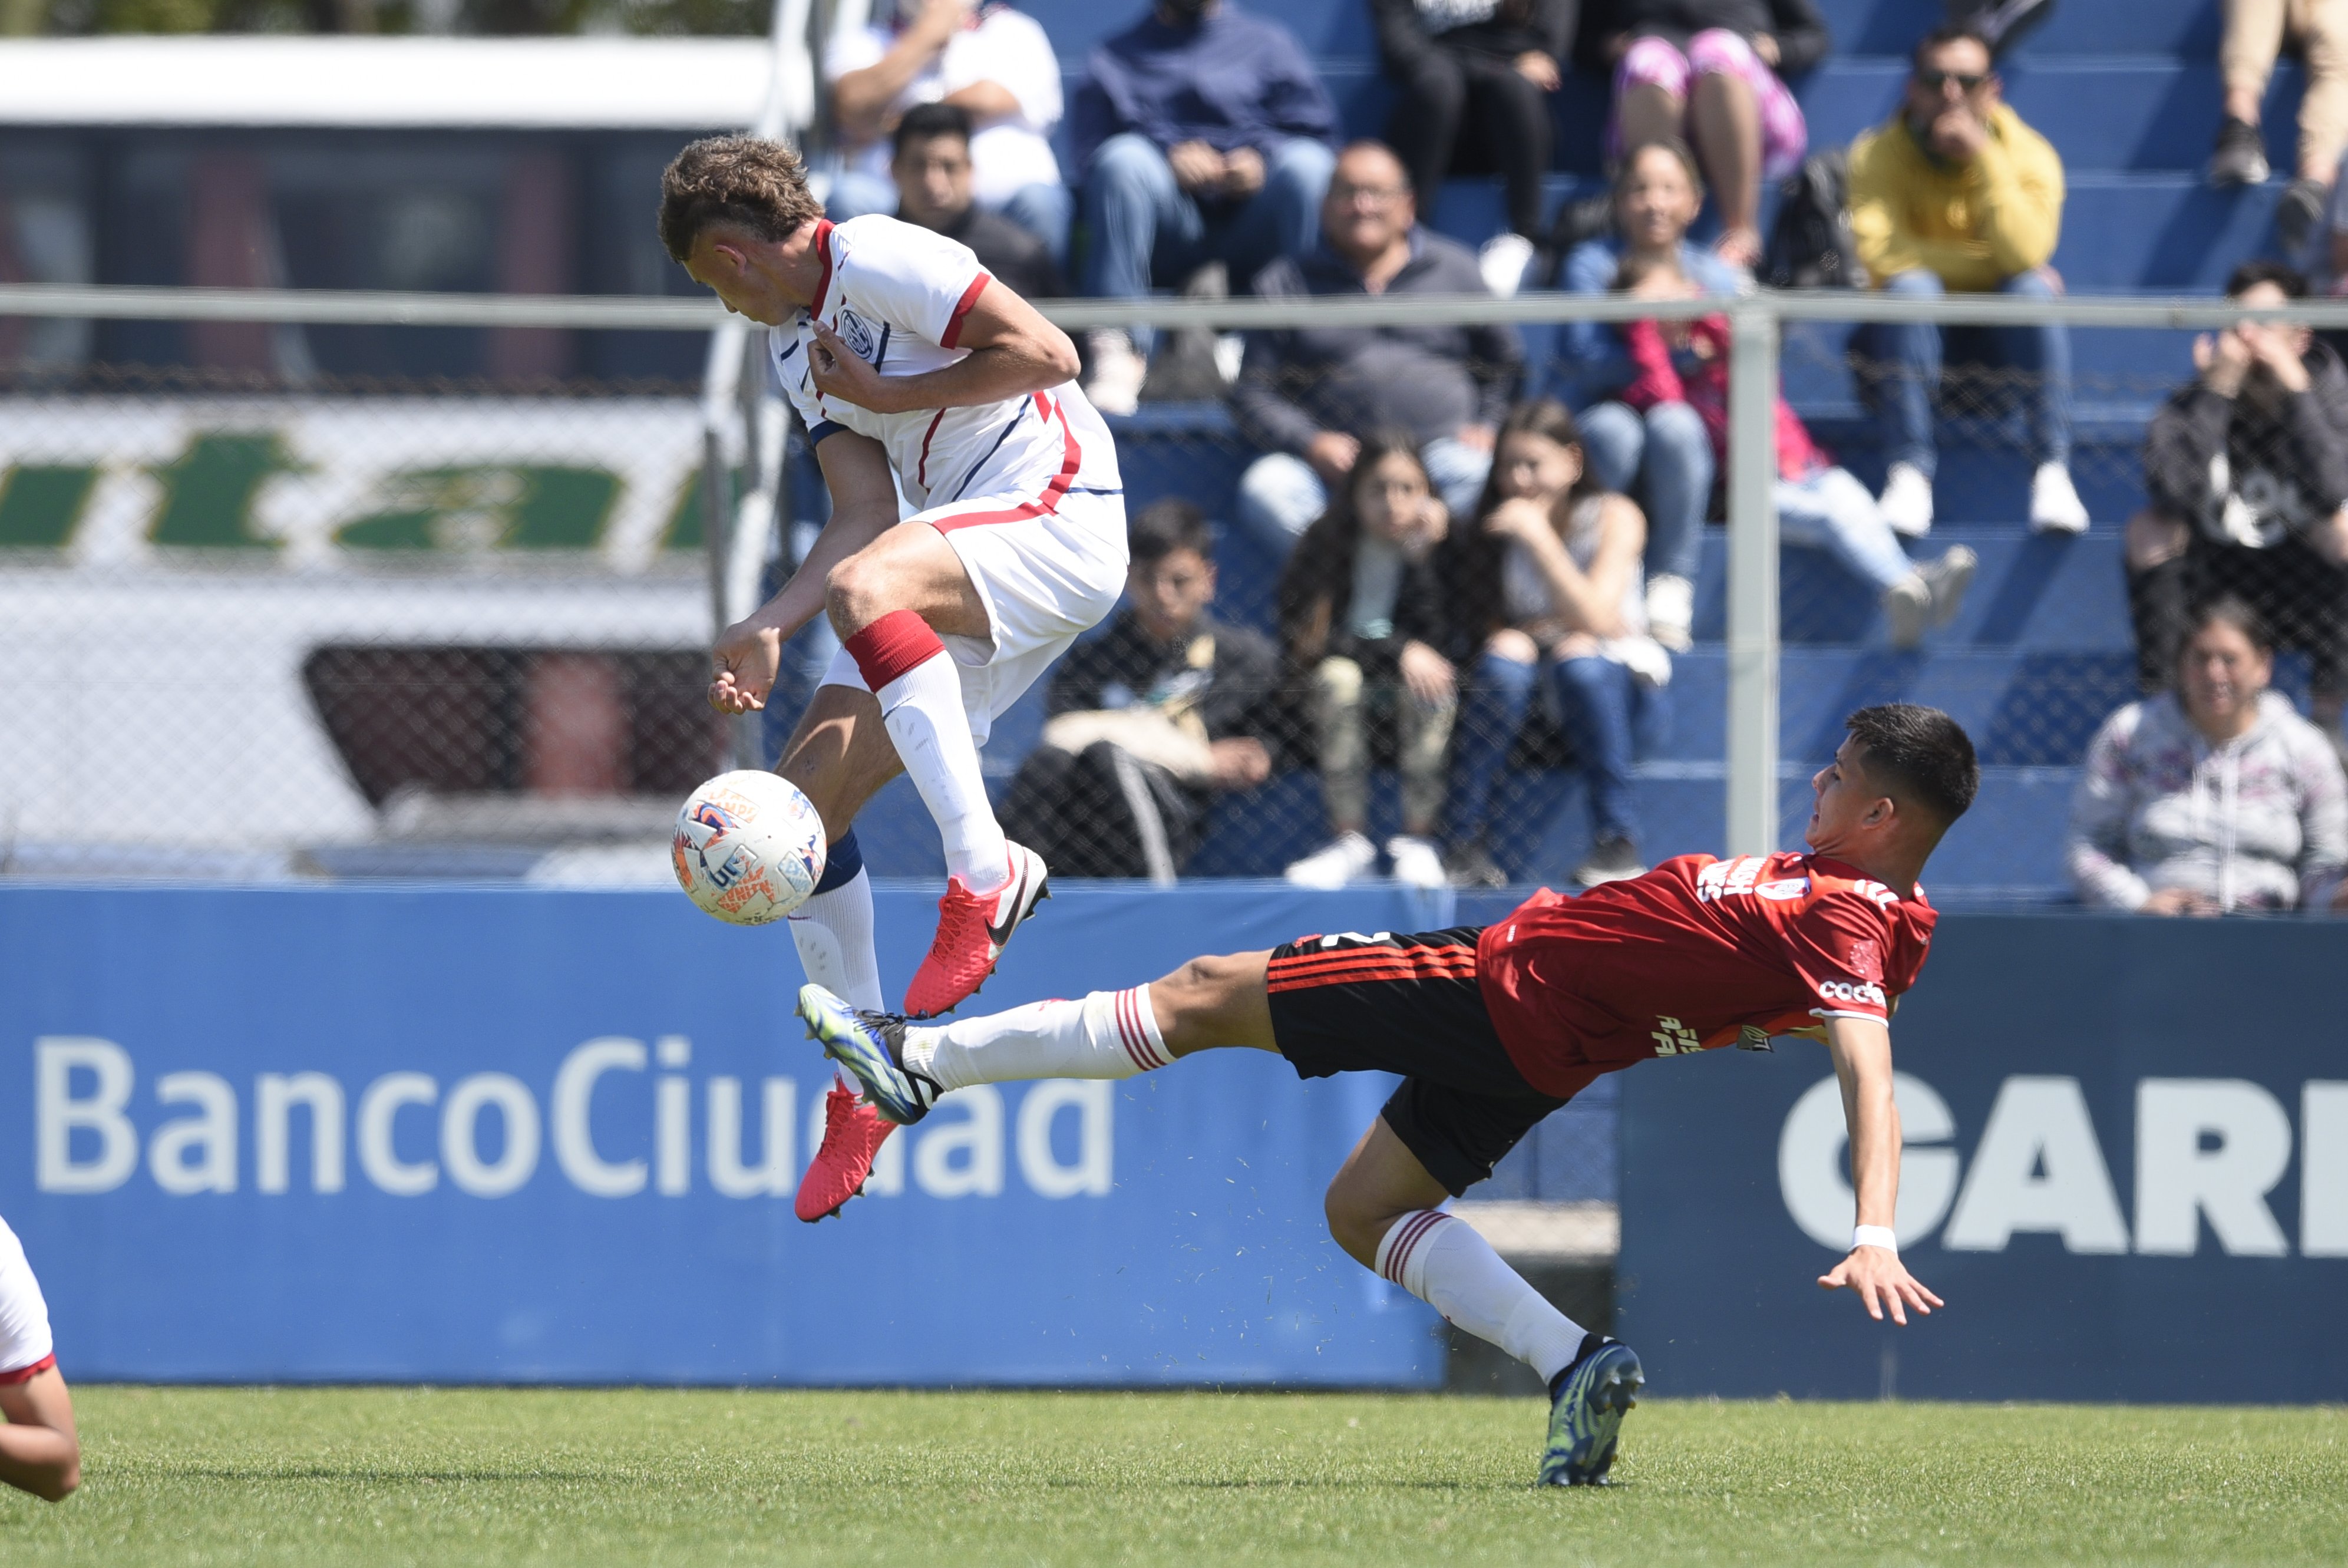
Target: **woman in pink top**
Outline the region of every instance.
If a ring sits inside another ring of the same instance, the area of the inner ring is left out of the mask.
[[[1929,627],[1944,624],[1955,615],[1978,564],[1973,551],[1959,544],[1921,566],[1910,561],[1867,488],[1817,445],[1782,395],[1776,399],[1774,438],[1778,478],[1773,494],[1784,542],[1823,548],[1878,593],[1894,647],[1914,647]],[[1684,402],[1701,418],[1722,472],[1727,466],[1729,330],[1725,316],[1712,315],[1687,322],[1636,321],[1622,328],[1626,350],[1635,367],[1634,380],[1620,394],[1622,401],[1642,413],[1662,403]],[[1667,256],[1627,258],[1614,286],[1637,297],[1693,298],[1702,293]]]

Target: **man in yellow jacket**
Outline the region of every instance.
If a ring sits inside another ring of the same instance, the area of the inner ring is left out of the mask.
[[[1876,287],[1909,297],[1937,297],[1947,292],[1998,292],[2047,299],[2061,293],[2060,279],[2047,264],[2057,242],[2065,185],[2060,159],[2051,145],[2004,103],[1989,46],[1976,32],[1951,27],[1931,33],[1917,46],[1901,109],[1891,121],[1855,140],[1849,160],[1849,201],[1859,257]],[[1929,531],[1933,516],[1932,478],[1936,465],[1932,402],[1941,375],[1941,329],[1917,324],[1876,328],[1874,354],[1884,362],[1879,407],[1890,468],[1879,507],[1893,529],[1912,538]],[[1994,329],[2001,358],[2035,378],[2035,395],[2028,399],[2034,462],[2028,521],[2036,531],[2079,532],[2089,521],[2068,471],[2071,428],[2070,350],[2066,328],[2054,325]]]

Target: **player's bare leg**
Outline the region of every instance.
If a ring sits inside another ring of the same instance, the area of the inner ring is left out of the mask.
[[[53,1502],[61,1500],[76,1489],[80,1480],[80,1455],[70,1396],[63,1377],[52,1366],[22,1382],[0,1384],[0,1414],[8,1424],[0,1427],[0,1480]]]
[[[940,636],[990,637],[993,634],[983,603],[954,551],[934,526],[911,520],[892,528],[833,569],[827,582],[826,612],[874,698],[895,751],[940,829],[949,874],[936,938],[907,990],[905,1012],[930,1016],[952,1009],[983,985],[1010,936],[1045,894],[1045,869],[1037,856],[1006,841],[988,799],[965,710],[959,672]]]

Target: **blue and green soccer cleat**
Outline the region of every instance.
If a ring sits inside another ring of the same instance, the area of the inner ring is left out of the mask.
[[[866,1097],[883,1119],[901,1126],[920,1120],[942,1091],[934,1079],[902,1068],[900,1057],[906,1027],[904,1020],[881,1014],[860,1012],[820,985],[809,984],[800,990],[798,1010],[810,1036],[863,1087]]]
[[[1619,1341],[1591,1334],[1585,1340],[1581,1354],[1554,1382],[1548,1446],[1538,1477],[1538,1484],[1548,1486],[1604,1485],[1615,1455],[1622,1419],[1633,1406],[1645,1378],[1636,1352]]]

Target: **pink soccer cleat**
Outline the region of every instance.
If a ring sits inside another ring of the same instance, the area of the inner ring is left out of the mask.
[[[826,1097],[825,1133],[820,1148],[800,1181],[795,1196],[794,1212],[802,1222],[814,1222],[836,1213],[863,1189],[881,1146],[896,1128],[838,1078]]]
[[[906,1016],[926,1018],[945,1013],[976,992],[992,973],[1014,930],[1032,914],[1037,903],[1049,896],[1046,868],[1042,859],[1015,842],[1008,845],[1011,879],[999,892],[985,895],[973,894],[959,877],[951,877],[940,905],[940,923],[932,946],[910,984],[903,1006]]]

